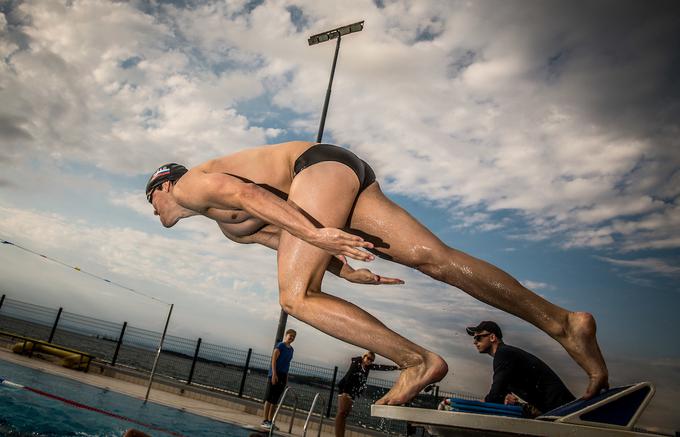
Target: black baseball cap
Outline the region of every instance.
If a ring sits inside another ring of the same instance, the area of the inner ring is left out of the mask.
[[[502,339],[502,332],[499,326],[495,322],[491,321],[482,321],[476,326],[466,328],[467,335],[473,336],[477,333],[483,331],[487,331],[487,332],[495,334],[497,338]]]

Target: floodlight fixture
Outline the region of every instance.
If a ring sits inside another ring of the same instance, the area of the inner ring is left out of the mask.
[[[308,42],[310,46],[334,39],[337,39],[335,50],[331,71],[329,82],[324,103],[316,142],[320,143],[322,139],[328,107],[330,99],[332,85],[342,36],[361,31],[365,25],[363,19],[362,21],[343,26],[324,32],[313,35],[309,37]]]
[[[324,42],[344,36],[348,34],[358,32],[362,30],[364,25],[364,21],[360,21],[349,25],[339,27],[334,29],[310,36],[308,40],[309,46]]]

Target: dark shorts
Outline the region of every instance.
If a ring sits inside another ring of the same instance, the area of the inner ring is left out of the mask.
[[[357,176],[360,184],[359,192],[361,192],[376,180],[375,174],[372,168],[364,161],[359,158],[350,151],[341,147],[329,144],[317,144],[312,146],[299,156],[294,165],[294,176],[306,168],[319,162],[332,161],[339,162],[347,166],[353,170]]]
[[[272,384],[267,397],[266,401],[272,404],[278,404],[281,396],[287,384],[287,374],[278,374],[278,380],[277,384]],[[271,376],[269,379],[271,383]]]

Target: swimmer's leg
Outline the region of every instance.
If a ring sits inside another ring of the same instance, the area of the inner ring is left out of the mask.
[[[400,390],[401,396],[395,399],[395,403],[404,403],[411,399],[424,387],[443,378],[447,370],[446,364],[441,357],[415,344],[391,330],[370,314],[353,304],[320,291],[323,275],[330,258],[326,252],[282,231],[278,251],[278,262],[280,301],[283,308],[290,315],[334,337],[365,349],[371,350],[395,362],[413,376],[413,383]],[[345,226],[358,189],[358,179],[348,167],[334,162],[324,162],[307,168],[295,177],[288,199],[324,225],[341,228]]]
[[[373,183],[359,196],[350,221],[351,228],[368,241],[372,241],[384,257],[419,270],[435,279],[457,287],[479,300],[517,316],[533,324],[559,342],[589,376],[589,385],[584,397],[591,397],[608,386],[608,371],[596,339],[596,326],[594,318],[588,313],[570,312],[551,303],[522,286],[516,279],[495,266],[447,246],[407,212],[387,198],[380,189],[378,183]],[[391,396],[389,392],[384,400],[391,403]]]

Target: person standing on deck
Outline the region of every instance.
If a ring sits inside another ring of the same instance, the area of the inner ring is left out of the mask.
[[[269,392],[264,404],[264,419],[262,423],[262,427],[267,428],[272,428],[272,420],[281,396],[287,384],[289,368],[295,351],[291,345],[296,337],[296,331],[293,329],[288,329],[285,334],[283,341],[278,343],[274,348],[271,359],[271,364],[268,375]]]

